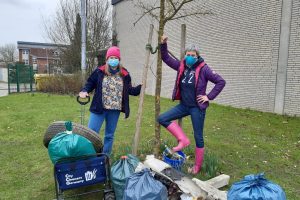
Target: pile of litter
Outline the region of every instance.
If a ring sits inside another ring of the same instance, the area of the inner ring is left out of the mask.
[[[203,181],[190,177],[166,163],[156,158],[152,155],[148,155],[143,163],[141,162],[137,162],[138,159],[132,155],[128,155],[123,157],[113,165],[111,169],[112,173],[112,183],[113,183],[117,199],[131,200],[135,199],[164,200],[162,199],[177,200],[195,200],[193,199],[202,200],[206,199],[213,200],[223,200],[227,199],[227,194],[225,191],[221,191],[217,189],[226,185],[229,183],[229,175],[221,175],[213,179],[207,181]]]

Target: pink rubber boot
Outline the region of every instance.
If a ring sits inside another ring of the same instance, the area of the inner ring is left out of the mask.
[[[196,147],[195,150],[195,163],[193,167],[188,171],[193,174],[194,174],[194,175],[199,173],[200,172],[204,157],[204,148],[200,148]]]
[[[167,129],[178,141],[178,145],[172,149],[175,152],[179,151],[184,148],[188,146],[190,143],[189,139],[187,137],[184,133],[182,129],[176,122],[172,122],[167,128]]]

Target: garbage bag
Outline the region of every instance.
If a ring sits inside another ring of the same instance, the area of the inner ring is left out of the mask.
[[[264,177],[264,173],[262,173],[255,175],[253,174],[245,176],[244,179],[236,183],[234,183],[228,192],[227,196],[228,200],[286,200],[286,196],[285,193],[282,188],[278,185],[268,180]]]
[[[112,165],[111,170],[111,176],[112,184],[114,189],[115,195],[117,200],[122,200],[123,198],[124,191],[127,178],[132,175],[135,171],[136,167],[137,167],[139,162],[140,162],[138,158],[130,154],[126,155],[128,156],[122,156],[120,160],[117,161]]]
[[[127,179],[125,188],[123,200],[138,200],[142,199],[153,200],[164,200],[168,199],[168,195],[167,188],[160,182],[154,179],[154,178],[151,174],[149,169],[143,169],[142,171],[133,174]]]
[[[59,133],[52,138],[48,146],[48,153],[51,160],[53,164],[57,163],[57,161],[63,158],[67,158],[87,155],[96,154],[96,152],[93,145],[89,140],[82,136],[72,132],[72,123],[70,122],[66,122],[65,126],[67,131]]]

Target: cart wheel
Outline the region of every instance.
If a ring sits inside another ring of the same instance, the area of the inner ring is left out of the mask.
[[[56,199],[59,200],[63,200],[65,199],[61,196],[60,196]]]
[[[104,200],[115,200],[116,198],[115,197],[115,193],[113,192],[108,192],[104,194]]]
[[[101,153],[103,148],[103,144],[101,139],[97,133],[87,127],[83,126],[83,125],[72,122],[73,128],[73,132],[84,137],[90,141],[91,141],[97,153]],[[45,133],[43,141],[45,147],[48,148],[49,143],[54,136],[58,133],[66,131],[65,122],[66,121],[57,121],[52,123],[48,126],[48,127]]]

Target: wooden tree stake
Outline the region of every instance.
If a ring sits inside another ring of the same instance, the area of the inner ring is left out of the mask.
[[[181,26],[181,38],[180,53],[180,59],[181,61],[184,57],[185,55],[185,51],[186,35],[186,26],[187,25],[183,24]],[[180,118],[179,120],[178,118],[178,123],[181,128],[183,124],[182,123],[182,118]]]
[[[139,100],[139,104],[137,116],[136,125],[136,130],[133,143],[132,153],[133,155],[137,155],[137,151],[140,138],[140,132],[142,116],[143,107],[145,91],[147,79],[147,75],[149,66],[150,50],[151,49],[147,49],[146,52],[146,59],[143,71],[142,82],[142,86]],[[151,24],[149,33],[148,42],[147,44],[151,44],[152,40],[153,30],[154,27],[153,24]]]

